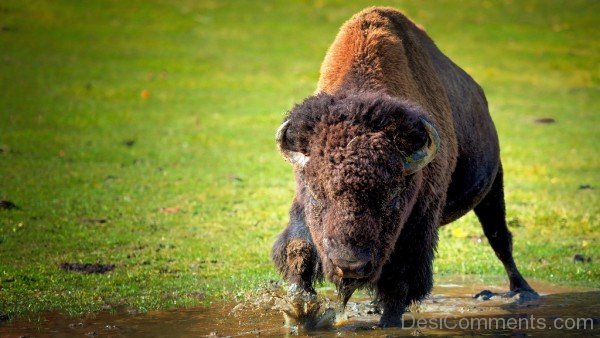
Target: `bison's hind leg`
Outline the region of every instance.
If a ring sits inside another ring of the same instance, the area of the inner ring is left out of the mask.
[[[503,176],[502,167],[500,167],[493,184],[490,190],[482,201],[476,206],[474,210],[483,228],[485,234],[496,255],[502,262],[508,275],[510,284],[510,291],[507,295],[514,295],[518,293],[521,301],[535,299],[539,296],[521,275],[514,261],[512,253],[512,236],[506,225],[505,212],[505,205],[503,187]],[[475,297],[489,295],[489,291],[486,290]]]

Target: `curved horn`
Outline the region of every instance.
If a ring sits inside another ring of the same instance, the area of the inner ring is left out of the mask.
[[[284,148],[283,145],[285,141],[285,135],[287,130],[289,126],[290,121],[286,119],[278,129],[276,133],[276,141],[278,149],[285,159],[291,163],[297,165],[303,166],[309,161],[309,157],[300,152],[292,151]]]
[[[440,144],[440,138],[438,132],[432,124],[421,117],[421,121],[428,135],[428,139],[425,145],[417,151],[404,159],[403,164],[403,175],[408,175],[413,174],[421,169],[434,159]]]

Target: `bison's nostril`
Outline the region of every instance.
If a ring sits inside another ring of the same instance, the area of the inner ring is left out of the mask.
[[[336,276],[344,278],[361,278],[365,277],[373,272],[374,257],[369,247],[358,247],[349,245],[345,245],[326,240],[325,243],[328,248],[327,255],[332,266],[333,272]]]
[[[361,278],[366,276],[372,272],[372,262],[369,260],[350,260],[338,259],[332,258],[331,261],[334,266],[334,273],[340,277],[347,278]]]

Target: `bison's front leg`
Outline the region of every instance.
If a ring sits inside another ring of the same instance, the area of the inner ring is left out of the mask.
[[[435,211],[429,212],[421,212],[420,207],[415,205],[413,213],[404,227],[396,244],[395,249],[390,259],[383,268],[377,287],[378,300],[383,311],[379,326],[386,327],[393,327],[402,326],[402,316],[408,306],[413,302],[421,301],[431,291],[433,284],[433,261],[435,249],[437,242],[437,224],[438,217]]]
[[[408,284],[402,281],[397,281],[394,283],[384,283],[380,280],[379,300],[383,313],[380,319],[379,326],[384,327],[402,327],[402,316],[405,311],[408,304],[407,297],[409,288]]]
[[[412,302],[416,302],[422,300],[431,290],[433,282],[431,265],[431,261],[424,260],[413,265],[404,265],[409,262],[402,262],[402,268],[391,266],[383,271],[377,286],[379,304],[383,311],[379,325],[382,327],[399,327],[403,325],[402,316],[406,309]]]
[[[314,289],[312,283],[312,274],[315,268],[314,263],[314,255],[312,245],[304,239],[296,238],[288,238],[285,248],[285,271],[284,275],[288,283],[287,298],[288,296],[288,307],[283,309],[286,319],[287,325],[299,324],[305,326],[314,326],[312,322],[316,319],[320,306]]]
[[[288,284],[287,305],[283,310],[288,325],[299,325],[309,329],[320,326],[325,322],[330,322],[329,316],[331,316],[330,312],[323,313],[313,286],[314,281],[319,278],[320,270],[318,256],[304,218],[304,214],[301,204],[294,203],[290,212],[290,221],[288,227],[282,232],[273,246],[272,257],[279,271]]]

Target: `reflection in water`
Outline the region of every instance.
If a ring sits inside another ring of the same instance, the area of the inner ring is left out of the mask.
[[[370,303],[367,295],[356,295],[349,304],[345,313],[347,319],[326,331],[311,332],[310,334],[327,337],[346,336],[400,336],[425,334],[432,335],[530,335],[561,336],[567,334],[600,336],[600,290],[560,287],[546,283],[533,281],[532,285],[543,296],[538,300],[516,305],[514,299],[495,297],[486,301],[475,299],[471,296],[484,289],[500,292],[506,288],[486,285],[471,277],[467,279],[459,278],[443,278],[437,283],[431,296],[419,306],[412,306],[404,318],[404,328],[384,329],[373,328],[379,318],[377,311]],[[0,337],[17,337],[22,336],[43,337],[157,337],[240,336],[263,336],[305,334],[284,326],[282,313],[267,309],[273,306],[273,290],[253,301],[243,304],[221,303],[210,307],[160,312],[137,315],[100,313],[80,318],[70,318],[54,313],[47,314],[39,324],[34,324],[25,319],[19,319],[11,323],[0,324]],[[323,293],[335,300],[332,290],[324,289]]]

